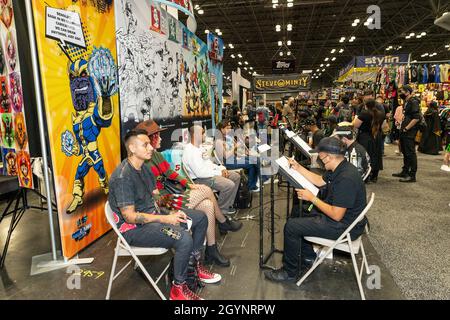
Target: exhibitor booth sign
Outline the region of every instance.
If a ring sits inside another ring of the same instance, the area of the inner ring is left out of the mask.
[[[255,92],[265,93],[294,92],[300,91],[309,90],[311,86],[311,78],[309,74],[292,74],[290,75],[282,75],[260,76],[254,78],[254,86]]]
[[[273,60],[272,63],[272,72],[276,74],[283,73],[291,73],[295,71],[295,64],[296,66],[295,60],[289,59],[291,60],[285,60],[281,59],[283,60]]]

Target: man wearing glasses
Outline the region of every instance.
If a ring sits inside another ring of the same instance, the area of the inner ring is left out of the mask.
[[[366,205],[366,193],[365,186],[357,169],[345,159],[346,148],[345,144],[335,137],[328,137],[321,140],[316,149],[310,153],[318,153],[318,164],[327,171],[323,176],[310,172],[291,158],[290,163],[291,167],[307,178],[311,182],[318,187],[325,190],[325,196],[320,199],[307,190],[297,189],[298,198],[313,203],[313,210],[304,213],[300,218],[290,218],[287,222],[284,229],[284,242],[283,265],[280,269],[266,272],[265,276],[270,280],[278,282],[295,281],[298,275],[311,267],[316,257],[312,245],[302,238],[306,236],[320,237],[336,240],[354,221],[364,209]],[[359,237],[363,232],[367,221],[365,217],[351,232],[352,239]],[[301,262],[299,271],[299,256],[301,256]]]

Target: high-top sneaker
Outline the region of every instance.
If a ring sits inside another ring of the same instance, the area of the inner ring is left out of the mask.
[[[221,279],[222,278],[220,274],[209,272],[199,261],[197,264],[196,270],[197,268],[197,274],[201,282],[209,284],[211,284],[219,282]]]
[[[177,284],[173,283],[171,288],[170,295],[170,300],[205,300],[201,298],[196,294],[190,290],[185,281],[183,284]]]

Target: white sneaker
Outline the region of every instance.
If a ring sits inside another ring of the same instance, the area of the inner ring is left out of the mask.
[[[255,193],[260,192],[260,188],[258,187],[257,189],[251,190],[254,194]]]
[[[267,185],[271,183],[271,179],[269,179],[267,180],[262,184]]]
[[[447,165],[442,165],[441,168],[441,170],[448,172],[450,172],[450,167]]]

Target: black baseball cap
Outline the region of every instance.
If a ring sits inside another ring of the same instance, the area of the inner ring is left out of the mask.
[[[321,140],[315,149],[311,150],[310,149],[310,153],[318,153],[323,152],[331,154],[341,154],[341,155],[345,154],[346,150],[346,145],[337,138],[335,137],[326,137]]]
[[[333,136],[348,136],[352,134],[353,134],[354,127],[353,127],[352,123],[348,122],[342,122],[338,124],[338,125],[335,129],[332,135]]]

